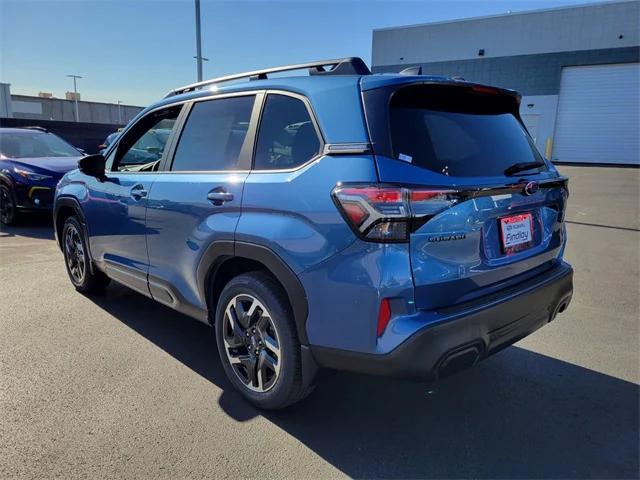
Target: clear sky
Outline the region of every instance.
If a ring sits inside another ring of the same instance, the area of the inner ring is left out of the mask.
[[[59,98],[74,87],[67,74],[80,74],[79,89],[83,100],[113,102],[120,100],[128,104],[145,105],[161,97],[170,89],[196,80],[194,14],[194,0],[0,0],[0,81],[11,84],[12,93],[35,95],[40,91],[51,92]],[[586,3],[582,0],[422,1],[225,1],[201,0],[203,56],[210,58],[204,65],[204,78],[271,66],[345,56],[360,56],[370,63],[372,30],[378,28]]]

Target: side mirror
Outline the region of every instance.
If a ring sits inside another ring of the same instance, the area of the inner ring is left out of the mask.
[[[85,174],[91,176],[95,177],[100,180],[105,179],[105,168],[106,160],[104,156],[100,154],[94,154],[85,156],[78,161],[78,166],[80,171]]]

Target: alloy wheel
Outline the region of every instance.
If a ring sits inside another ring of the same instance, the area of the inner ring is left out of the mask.
[[[226,354],[232,369],[239,380],[250,390],[261,393],[270,390],[275,384],[280,374],[281,362],[280,342],[278,333],[274,323],[267,309],[254,296],[247,294],[240,294],[230,300],[226,307],[223,319],[223,339]]]
[[[69,272],[75,284],[82,284],[86,273],[86,264],[83,245],[80,234],[75,225],[72,224],[67,227],[64,240],[66,262],[68,267]]]

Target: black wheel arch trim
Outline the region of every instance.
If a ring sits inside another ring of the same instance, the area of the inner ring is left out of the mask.
[[[292,308],[298,337],[302,345],[309,345],[306,329],[306,323],[308,312],[308,306],[306,293],[302,284],[291,268],[286,264],[284,260],[269,248],[262,245],[239,241],[225,240],[218,240],[209,245],[201,259],[196,272],[199,292],[202,298],[206,299],[208,293],[207,289],[219,268],[228,260],[234,258],[243,258],[261,263],[274,275],[283,286],[287,295]]]
[[[71,207],[79,219],[82,228],[88,255],[90,260],[89,264],[91,273],[94,274],[94,264],[89,242],[88,228],[87,225],[86,218],[78,200],[73,197],[64,196],[56,198],[53,212],[54,230],[59,248],[62,250],[62,240],[58,234],[57,225],[57,220],[59,212],[62,207]]]

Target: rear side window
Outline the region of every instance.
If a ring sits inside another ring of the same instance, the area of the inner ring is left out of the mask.
[[[237,170],[248,167],[239,164],[240,154],[246,138],[255,96],[225,98],[195,103],[189,115],[177,146],[171,170],[176,171],[218,171]]]
[[[302,100],[284,95],[270,94],[267,98],[260,124],[255,157],[254,170],[273,170],[294,168],[305,163],[319,153],[321,144],[307,108]]]
[[[479,176],[502,176],[507,168],[516,163],[542,162],[541,157],[523,127],[514,115],[502,107],[498,98],[492,101],[491,95],[462,93],[462,91],[435,94],[425,87],[408,87],[397,92],[391,99],[389,117],[393,157],[445,175],[468,177]],[[535,170],[546,169],[542,167]]]

